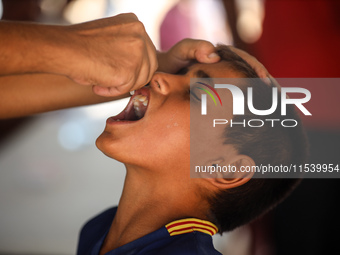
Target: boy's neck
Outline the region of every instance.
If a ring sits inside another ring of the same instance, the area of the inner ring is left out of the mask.
[[[200,212],[204,211],[204,206],[201,199],[197,197],[196,193],[188,183],[194,179],[189,179],[180,181],[167,178],[162,179],[161,177],[154,174],[145,175],[145,171],[139,171],[129,170],[128,169],[122,194],[116,214],[105,240],[102,246],[100,254],[104,254],[109,251],[131,242],[161,228],[172,221],[177,220],[182,218],[193,217],[205,219],[205,214]]]

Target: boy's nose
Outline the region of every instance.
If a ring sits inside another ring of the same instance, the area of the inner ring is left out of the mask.
[[[155,73],[150,82],[150,86],[151,86],[153,90],[163,95],[167,95],[172,91],[180,89],[185,89],[184,83],[185,77],[180,75],[177,75],[165,73],[158,72],[160,73]]]
[[[167,95],[170,91],[170,86],[168,81],[167,74],[163,73],[155,73],[152,78],[150,82],[150,85],[154,91],[164,95]]]

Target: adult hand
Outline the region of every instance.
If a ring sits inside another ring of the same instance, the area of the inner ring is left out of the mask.
[[[158,53],[158,60],[159,66],[158,71],[170,73],[175,73],[184,67],[190,65],[191,61],[195,60],[202,63],[213,63],[217,62],[221,59],[215,52],[215,48],[213,44],[207,41],[202,40],[188,39],[184,39],[173,46],[169,51],[165,52]]]
[[[255,71],[259,77],[260,78],[266,83],[269,85],[271,84],[271,79],[273,79],[267,70],[264,66],[264,65],[260,63],[257,59],[246,52],[240,49],[236,48],[232,46],[229,46],[229,48],[247,62]]]
[[[195,60],[202,63],[214,63],[219,61],[220,57],[215,53],[215,49],[214,45],[207,41],[202,40],[188,39],[184,39],[176,44],[167,52],[158,53],[158,58],[159,66],[158,71],[166,72],[171,73],[175,73],[182,68],[189,65],[192,60]],[[271,82],[279,86],[275,79],[271,76],[267,70],[257,59],[246,52],[242,50],[236,48],[232,46],[228,47],[242,58],[255,70],[257,74],[262,80],[270,86]]]
[[[123,14],[112,17],[70,26],[58,26],[0,21],[0,76],[39,73],[50,73],[66,76],[79,84],[88,85],[96,85],[92,88],[96,94],[104,96],[117,96],[138,88],[144,85],[150,80],[158,65],[155,47],[146,33],[143,25],[134,14]]]
[[[121,14],[113,17],[70,26],[66,29],[70,32],[70,37],[74,38],[73,47],[76,55],[72,64],[72,68],[68,67],[66,75],[78,83],[86,85],[93,85],[93,92],[102,96],[117,96],[139,88],[148,83],[158,66],[155,47],[146,32],[143,25],[133,13],[128,14]]]

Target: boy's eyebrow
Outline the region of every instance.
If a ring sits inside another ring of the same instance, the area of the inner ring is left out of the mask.
[[[193,77],[198,78],[211,78],[209,74],[208,74],[204,71],[200,69],[198,70],[193,73]],[[175,74],[181,75],[184,75],[188,73],[190,69],[187,67],[185,67],[181,69]]]
[[[201,70],[197,70],[194,74],[195,77],[200,78],[211,78],[205,71]]]

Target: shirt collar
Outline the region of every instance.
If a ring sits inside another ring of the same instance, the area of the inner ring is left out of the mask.
[[[218,232],[218,228],[212,223],[208,221],[198,219],[194,218],[186,218],[188,219],[183,219],[174,221],[166,225],[165,226],[170,236],[178,235],[192,232],[196,231],[211,235],[211,236],[217,233]]]

